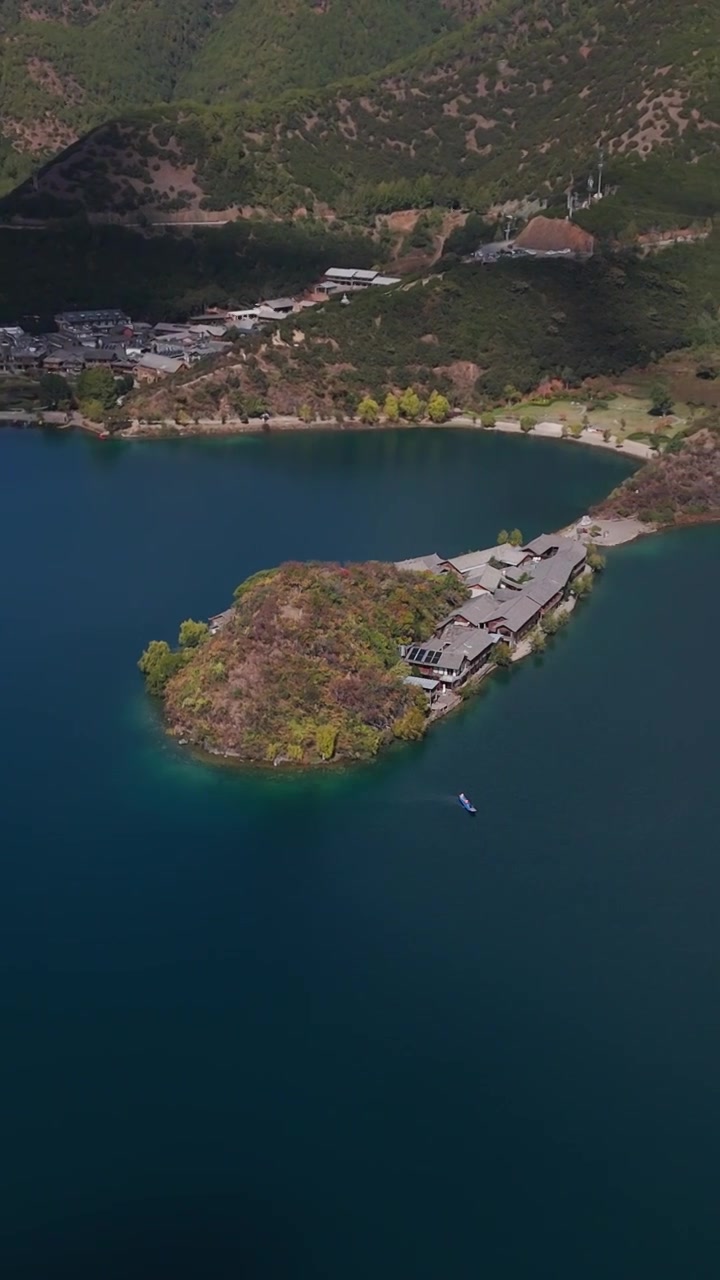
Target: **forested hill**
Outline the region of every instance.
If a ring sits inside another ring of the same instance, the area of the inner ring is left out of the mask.
[[[235,102],[260,98],[274,100],[289,89],[316,88],[349,75],[366,74],[454,29],[483,4],[483,0],[0,0],[0,72],[3,110],[0,125],[0,190],[9,188],[41,162],[108,118],[140,107],[190,98],[200,103]]]
[[[352,0],[300,0],[293,4],[226,0],[215,17],[193,0],[185,24],[179,21],[190,0],[174,4],[170,64],[176,71],[153,80],[152,63],[165,43],[157,36],[149,54],[141,40],[128,65],[121,50],[134,47],[126,38],[112,46],[122,54],[106,100],[110,109],[157,94],[174,100],[182,93],[213,100],[213,107],[173,105],[126,115],[91,135],[42,173],[38,191],[25,189],[23,211],[59,208],[185,218],[251,209],[287,215],[306,208],[350,218],[438,202],[480,208],[497,201],[560,190],[573,179],[584,185],[598,142],[606,146],[608,182],[621,181],[628,165],[655,155],[690,172],[687,161],[714,161],[720,137],[720,98],[715,63],[720,23],[719,0],[680,5],[674,0],[492,0],[485,4],[427,0]],[[64,62],[59,91],[49,85],[51,57],[43,55],[44,94],[55,93],[56,118],[64,120],[76,111],[95,110],[86,82]],[[106,8],[85,28],[73,29],[73,40],[96,38],[101,22],[111,23],[130,0],[106,0]],[[703,214],[715,211],[714,179],[707,164],[696,174]],[[319,89],[324,79],[362,70],[371,73]],[[671,171],[658,190],[677,189],[676,174]],[[22,43],[6,47],[6,58],[20,59]],[[11,107],[4,126],[6,133],[20,113]],[[158,17],[169,0],[157,0],[153,10]],[[374,69],[399,53],[404,55],[381,70]],[[253,102],[239,102],[251,90]]]
[[[461,264],[388,290],[370,289],[345,306],[338,299],[286,320],[274,342],[240,343],[232,352],[139,389],[123,407],[123,414],[152,421],[241,415],[265,406],[276,413],[354,417],[366,395],[382,404],[387,394],[412,387],[425,402],[438,390],[455,406],[480,410],[556,379],[574,387],[587,378],[619,374],[631,366],[646,366],[665,353],[688,345],[718,342],[717,299],[720,295],[720,233],[716,232],[700,245],[674,248],[642,259],[633,251],[613,256],[597,255],[587,263],[515,260],[492,267]]]

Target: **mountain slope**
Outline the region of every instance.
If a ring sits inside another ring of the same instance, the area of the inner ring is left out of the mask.
[[[354,0],[351,4],[332,0],[241,0],[213,32],[190,68],[179,82],[176,96],[202,102],[239,101],[256,97],[268,100],[291,89],[316,88],[345,77],[365,74],[409,53],[458,25],[452,9],[435,0]]]
[[[287,214],[304,207],[363,217],[390,210],[439,203],[480,207],[499,201],[561,190],[573,178],[585,182],[598,142],[605,144],[612,178],[653,153],[684,162],[715,158],[720,137],[720,95],[716,70],[720,0],[679,7],[671,0],[524,0],[499,0],[460,30],[449,33],[383,71],[324,90],[285,95],[269,105],[163,108],[113,124],[50,167],[40,182],[40,191],[73,199],[90,211],[237,209],[249,205]],[[110,178],[98,180],[104,164]]]
[[[596,257],[584,263],[518,259],[490,267],[460,264],[440,274],[385,290],[371,289],[353,298],[349,307],[336,300],[287,320],[274,342],[261,341],[250,351],[247,346],[136,392],[125,411],[150,418],[240,415],[259,400],[277,413],[297,413],[304,404],[317,415],[352,414],[367,393],[382,403],[387,393],[413,386],[425,400],[435,388],[448,396],[452,405],[480,407],[503,401],[511,387],[524,394],[554,378],[576,387],[584,378],[618,374],[632,366],[647,366],[664,353],[702,338],[699,316],[705,318],[707,332],[716,334],[717,300],[720,295],[720,234],[714,233],[705,242],[640,259],[635,253]]]
[[[339,0],[91,0],[0,0],[0,69],[3,109],[0,125],[0,175],[8,185],[31,170],[33,158],[45,158],[111,116],[133,109],[189,96],[201,102],[248,99],[258,95],[272,97],[287,87],[317,87],[337,78],[378,68],[459,24],[453,0],[354,0],[340,5]]]

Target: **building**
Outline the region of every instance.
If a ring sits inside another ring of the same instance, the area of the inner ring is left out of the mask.
[[[431,705],[435,702],[442,690],[442,683],[437,679],[410,675],[404,678],[403,683],[409,686],[422,689],[427,695]]]
[[[364,289],[371,286],[388,287],[401,283],[401,278],[384,275],[378,271],[365,269],[339,268],[333,267],[326,271],[324,280],[318,285],[319,290],[330,295],[340,290],[355,289]]]
[[[135,367],[140,376],[144,375],[147,379],[176,373],[185,366],[185,359],[151,352],[142,353],[137,361]]]
[[[256,318],[283,318],[291,313],[295,307],[294,299],[285,297],[265,300],[258,304]]]
[[[88,329],[95,333],[107,333],[130,326],[131,322],[129,317],[120,309],[102,309],[98,310],[67,311],[55,315],[55,323],[60,331],[70,331],[82,329]]]
[[[485,632],[476,631],[471,634],[464,628],[453,625],[445,626],[441,637],[435,637],[421,645],[407,646],[403,654],[404,660],[420,678],[438,681],[446,688],[451,689],[463,683],[473,675],[477,674],[489,661],[498,637]]]
[[[526,591],[515,593],[506,603],[494,601],[495,609],[487,625],[498,635],[511,644],[515,644],[538,623],[541,615],[541,608]]]
[[[504,580],[504,574],[500,569],[488,565],[469,572],[464,575],[464,581],[471,591],[473,597],[496,592],[501,586]]]
[[[444,570],[440,569],[445,563],[437,553],[432,553],[428,555],[412,558],[397,562],[395,562],[395,567],[400,570],[418,572],[427,572],[438,573]]]
[[[456,574],[471,591],[471,597],[455,609],[440,623],[432,637],[422,643],[401,647],[401,654],[419,680],[438,680],[447,689],[452,689],[479,672],[491,661],[494,647],[501,641],[514,646],[537,625],[545,613],[559,605],[573,579],[585,566],[587,551],[582,541],[560,535],[542,535],[521,547],[504,544],[445,560],[435,553],[398,562],[396,567],[406,570]]]
[[[508,543],[504,543],[482,550],[467,553],[442,562],[442,568],[455,573],[466,581],[468,577],[479,573],[488,567],[519,567],[531,558],[531,553],[525,549],[513,546]]]
[[[538,215],[530,220],[524,229],[515,239],[513,248],[528,253],[549,256],[563,255],[581,257],[590,257],[594,251],[594,240],[593,236],[569,220]]]

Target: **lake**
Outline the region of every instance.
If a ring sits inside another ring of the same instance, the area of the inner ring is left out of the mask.
[[[606,574],[547,653],[498,678],[420,743],[399,747],[373,765],[318,775],[245,774],[195,763],[167,741],[143,693],[135,660],[150,638],[174,638],[180,620],[218,612],[248,573],[288,558],[389,558],[470,550],[517,524],[528,537],[567,523],[629,473],[621,457],[571,444],[427,429],[125,444],[25,431],[0,431],[2,590],[0,594],[0,749],[3,781],[0,928],[2,987],[0,1259],[3,1280],[160,1280],[504,1280],[715,1277],[718,1269],[717,1157],[720,1129],[718,778],[715,722],[720,676],[711,648],[720,626],[718,526],[654,537],[609,553]],[[480,809],[471,821],[453,799],[464,788]]]

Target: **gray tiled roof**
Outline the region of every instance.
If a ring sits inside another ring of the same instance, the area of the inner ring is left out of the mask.
[[[496,591],[500,585],[502,578],[502,574],[500,570],[496,569],[488,565],[471,572],[464,574],[464,580],[467,585],[471,587],[477,586],[491,592]]]
[[[512,546],[506,543],[454,557],[447,561],[456,571],[462,575],[488,565],[491,560],[495,560],[504,565],[517,566],[528,556],[529,552],[525,549]]]
[[[400,570],[421,572],[426,571],[433,572],[437,572],[441,564],[445,563],[437,553],[431,553],[431,554],[395,562],[395,567]]]
[[[471,631],[461,627],[449,627],[446,632],[444,638],[444,644],[437,666],[452,671],[459,671],[466,660],[472,662],[493,648],[494,641],[487,632],[475,630]]]
[[[564,584],[558,584],[557,579],[546,576],[545,575],[527,586],[525,593],[529,599],[537,603],[540,607],[544,607],[557,595],[563,590]]]
[[[472,627],[479,627],[485,625],[490,618],[497,615],[498,605],[496,599],[490,595],[475,597],[453,611],[449,616],[451,621],[455,618],[465,618]]]
[[[566,537],[562,535],[542,534],[524,547],[524,551],[535,556],[544,556],[553,551],[557,554],[571,554],[576,557],[578,563],[585,558],[585,549],[583,545],[578,539]]]
[[[503,619],[510,630],[514,632],[520,632],[539,612],[540,606],[524,592],[518,594],[513,602],[501,607],[495,616]]]

